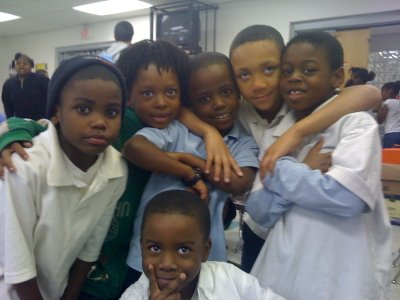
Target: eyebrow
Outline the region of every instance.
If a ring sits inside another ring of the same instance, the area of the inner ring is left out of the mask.
[[[176,244],[183,245],[191,245],[195,244],[195,241],[194,241],[188,240],[190,241],[178,241],[180,242]],[[146,238],[145,243],[149,243],[160,244],[160,242],[156,240],[151,239],[147,239]]]

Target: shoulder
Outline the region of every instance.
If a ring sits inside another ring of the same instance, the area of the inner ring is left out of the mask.
[[[138,281],[133,284],[127,289],[125,291],[122,295],[120,299],[121,300],[143,300],[148,299],[149,289],[149,281],[145,275],[146,274],[142,274]]]
[[[364,127],[365,129],[370,128],[378,128],[378,125],[376,121],[371,115],[366,112],[362,111],[364,112],[357,112],[349,114],[344,116],[340,119],[334,124],[332,125],[334,126],[346,129],[346,128],[357,127],[359,128]]]

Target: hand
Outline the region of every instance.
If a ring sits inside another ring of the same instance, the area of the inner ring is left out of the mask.
[[[332,152],[322,153],[320,152],[322,148],[323,144],[323,139],[321,139],[318,143],[312,147],[303,162],[307,165],[313,170],[319,169],[322,173],[326,173],[329,169],[330,168],[332,163],[331,160],[331,156]]]
[[[231,154],[229,150],[220,135],[218,131],[214,130],[208,132],[204,139],[206,146],[207,156],[206,160],[205,173],[209,175],[212,164],[214,167],[214,181],[220,181],[221,171],[223,174],[223,178],[226,183],[230,182],[230,175],[232,169],[239,177],[244,176],[239,166]]]
[[[208,189],[204,181],[203,180],[199,180],[198,182],[189,188],[187,189],[190,191],[194,192],[199,195],[200,198],[208,203]]]
[[[156,278],[154,268],[152,265],[148,265],[149,277],[149,289],[150,291],[149,300],[181,300],[181,297],[179,291],[182,287],[187,276],[183,273],[179,275],[179,277],[174,280],[167,286],[162,290],[159,289]]]
[[[275,166],[276,161],[280,158],[290,153],[297,148],[300,144],[302,140],[302,136],[299,135],[293,127],[287,131],[276,141],[266,150],[262,159],[260,163],[260,177],[262,180],[266,176],[267,172],[273,173]]]
[[[11,156],[14,152],[18,154],[22,159],[26,160],[28,159],[28,155],[24,148],[28,148],[32,147],[32,143],[28,142],[23,142],[22,144],[18,142],[13,142],[1,151],[0,162],[0,177],[3,178],[4,174],[4,167],[5,167],[11,172],[15,172],[15,167],[12,162]]]

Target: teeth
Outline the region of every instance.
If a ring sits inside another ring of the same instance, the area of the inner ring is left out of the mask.
[[[301,91],[297,90],[292,90],[288,93],[292,95],[297,95],[303,93]]]
[[[224,119],[229,117],[229,114],[227,113],[216,117],[216,119]]]

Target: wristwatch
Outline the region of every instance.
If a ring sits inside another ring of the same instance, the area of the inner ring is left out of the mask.
[[[182,184],[187,187],[191,187],[197,183],[199,181],[203,179],[201,171],[199,168],[193,168],[193,170],[195,173],[195,175],[191,178],[187,180],[181,180]]]

